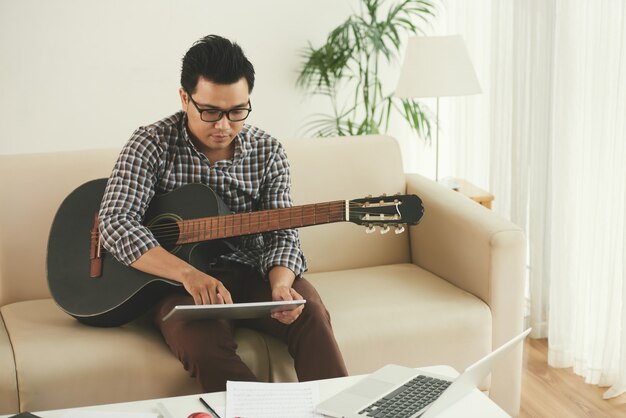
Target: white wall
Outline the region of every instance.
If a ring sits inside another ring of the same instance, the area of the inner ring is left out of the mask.
[[[279,138],[303,136],[301,128],[305,117],[315,112],[320,105],[303,96],[295,87],[301,50],[310,41],[319,46],[329,31],[346,18],[357,0],[105,0],[0,0],[0,154],[9,154],[112,147],[121,147],[136,127],[153,122],[178,110],[180,106],[178,95],[181,58],[193,42],[208,33],[220,34],[239,43],[255,66],[258,80],[252,95],[253,111],[249,121],[267,130]]]

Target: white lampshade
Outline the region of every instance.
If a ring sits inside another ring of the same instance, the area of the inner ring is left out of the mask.
[[[398,98],[415,98],[461,96],[481,93],[481,88],[464,42],[460,35],[452,36],[430,37],[413,37],[409,39],[405,57],[395,94]]]

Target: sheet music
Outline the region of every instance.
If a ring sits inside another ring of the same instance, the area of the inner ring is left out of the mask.
[[[315,406],[319,403],[319,382],[287,383],[271,383],[241,382],[227,381],[226,418],[244,417],[249,418],[316,418],[324,416],[314,413]]]

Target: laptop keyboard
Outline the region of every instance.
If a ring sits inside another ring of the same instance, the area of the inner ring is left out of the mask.
[[[397,418],[410,417],[437,399],[440,395],[452,382],[420,375],[393,391],[386,395],[359,412],[359,414],[368,417],[385,418],[389,417]]]

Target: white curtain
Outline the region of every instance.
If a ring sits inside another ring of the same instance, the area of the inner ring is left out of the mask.
[[[549,364],[555,367],[571,367],[589,383],[611,387],[604,396],[616,396],[626,391],[626,7],[624,0],[447,0],[433,35],[460,33],[464,36],[483,87],[482,97],[443,101],[441,143],[450,145],[443,149],[443,173],[465,178],[492,191],[495,196],[494,209],[523,227],[529,239],[529,321],[535,337],[549,337]]]

